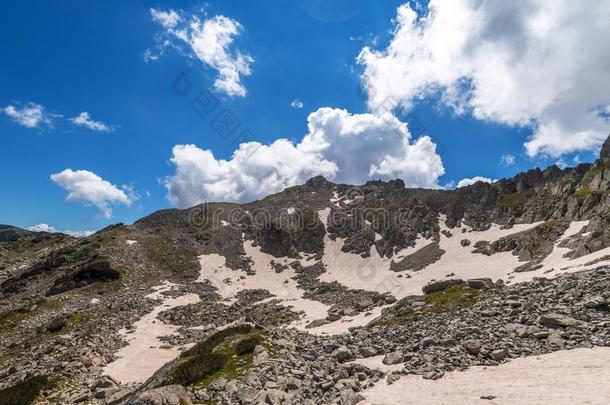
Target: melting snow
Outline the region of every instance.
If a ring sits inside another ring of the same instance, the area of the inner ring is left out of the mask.
[[[162,366],[179,355],[180,351],[178,347],[160,347],[164,344],[158,338],[173,334],[178,328],[178,326],[167,324],[157,318],[160,312],[169,309],[199,302],[200,298],[195,294],[188,294],[177,297],[166,297],[161,294],[172,289],[176,286],[168,281],[154,288],[154,292],[148,295],[147,298],[163,300],[153,310],[134,323],[133,330],[123,329],[119,332],[126,340],[128,344],[117,351],[117,359],[105,367],[104,374],[110,376],[124,384],[135,383],[142,383],[151,376]]]
[[[415,375],[408,375],[388,386],[384,380],[361,393],[365,398],[364,404],[377,404],[392,405],[404,404],[407,397],[410,403],[422,405],[434,405],[444,403],[475,404],[516,404],[539,405],[548,404],[569,405],[578,403],[605,404],[610,397],[610,387],[607,380],[610,373],[610,348],[563,350],[549,354],[519,358],[495,367],[472,367],[466,370],[448,373],[440,380],[425,380]],[[495,396],[493,400],[481,400],[481,396]]]

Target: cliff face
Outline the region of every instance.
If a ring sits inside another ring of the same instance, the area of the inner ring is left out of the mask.
[[[600,159],[605,160],[610,159],[610,136],[609,136],[604,143],[601,150],[600,155]]]

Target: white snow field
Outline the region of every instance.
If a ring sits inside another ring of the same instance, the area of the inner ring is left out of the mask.
[[[566,405],[580,404],[601,405],[610,403],[610,385],[608,381],[610,374],[610,347],[588,349],[563,350],[548,354],[515,359],[510,362],[493,367],[472,367],[466,370],[447,373],[443,378],[436,380],[427,380],[415,375],[404,376],[389,386],[384,380],[362,392],[365,399],[361,404],[392,405],[424,405],[451,404],[530,405],[543,405],[547,404]],[[481,399],[487,397],[493,399]]]
[[[122,329],[120,332],[128,344],[117,351],[117,359],[105,367],[104,373],[125,384],[134,383],[142,383],[167,362],[177,357],[180,352],[180,348],[163,344],[158,338],[174,334],[179,327],[167,324],[157,318],[158,314],[165,310],[198,302],[200,298],[195,294],[188,294],[173,298],[162,295],[176,286],[168,281],[163,284],[155,287],[155,291],[146,297],[163,300],[154,309],[135,322],[132,330]]]

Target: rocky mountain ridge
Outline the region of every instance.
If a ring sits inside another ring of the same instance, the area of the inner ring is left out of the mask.
[[[355,403],[366,398],[366,387],[413,373],[434,380],[448,372],[479,364],[496,365],[517,357],[576,347],[610,346],[608,310],[608,268],[610,256],[610,137],[596,162],[562,170],[555,166],[533,170],[490,184],[481,182],[455,190],[407,189],[402,181],[371,181],[361,186],[333,184],[321,176],[249,204],[209,203],[186,209],[160,210],[130,225],[117,224],[81,239],[0,225],[0,399],[21,394],[38,403],[311,403]],[[144,371],[139,376],[128,373],[132,357]],[[356,362],[378,356],[381,364],[371,368]],[[217,333],[233,325],[248,325],[229,332]],[[202,350],[186,352],[193,343]],[[400,368],[387,372],[388,363]]]

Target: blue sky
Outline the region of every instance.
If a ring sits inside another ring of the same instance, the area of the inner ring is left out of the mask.
[[[208,190],[184,196],[177,163],[170,162],[174,145],[194,145],[202,151],[210,150],[216,159],[228,159],[239,146],[236,133],[226,140],[211,127],[212,114],[201,117],[190,104],[200,91],[210,91],[218,102],[217,112],[225,110],[240,121],[239,131],[248,130],[254,140],[266,145],[284,137],[297,145],[308,132],[308,116],[322,108],[347,110],[348,116],[375,112],[370,91],[371,85],[391,80],[376,73],[363,78],[365,71],[387,61],[388,56],[358,64],[357,59],[364,47],[381,52],[398,37],[399,28],[408,29],[406,22],[397,25],[395,20],[401,1],[308,1],[217,1],[195,4],[185,2],[61,1],[27,1],[6,3],[0,18],[0,109],[0,154],[4,169],[0,173],[4,194],[0,201],[0,222],[26,227],[44,222],[59,230],[94,230],[115,222],[129,223],[156,210],[218,195],[232,200],[232,194]],[[446,76],[443,71],[436,76],[421,78],[422,86],[391,94],[402,106],[391,113],[399,120],[408,123],[411,144],[424,134],[430,137],[445,173],[425,178],[439,186],[455,185],[462,179],[477,176],[499,179],[538,165],[594,160],[601,136],[562,150],[543,148],[533,154],[523,146],[537,132],[533,124],[518,123],[503,110],[472,106],[464,113],[445,103],[438,84]],[[214,87],[219,71],[196,55],[191,44],[179,39],[151,15],[151,8],[160,12],[176,11],[185,27],[197,17],[200,24],[222,15],[240,27],[225,50],[235,57],[238,51],[249,58],[249,74],[238,75],[246,95],[233,95]],[[92,183],[108,182],[100,190],[79,190],[66,202],[74,176],[49,177],[67,170],[84,170],[98,177]],[[42,120],[28,126],[10,114],[9,107],[21,114],[32,103],[44,107]],[[318,161],[290,178],[261,183],[265,193],[314,173]],[[177,95],[171,85],[186,68],[193,89],[186,95]],[[551,121],[547,106],[553,99],[525,117],[540,122]],[[400,168],[370,178],[402,173],[409,179],[409,168]],[[89,113],[88,127],[73,120],[83,112]],[[351,178],[340,162],[336,179]],[[477,73],[469,70],[470,87],[479,85]],[[168,176],[175,181],[169,200],[165,183]],[[412,8],[421,15],[427,12],[425,4]],[[239,200],[258,195],[251,192],[234,197]],[[295,99],[302,103],[302,109],[290,105]],[[89,128],[96,122],[109,130]],[[146,52],[159,58],[145,60]],[[198,157],[188,156],[188,164]]]

